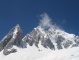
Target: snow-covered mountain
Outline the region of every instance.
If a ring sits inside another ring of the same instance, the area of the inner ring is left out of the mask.
[[[38,26],[32,30],[33,31],[28,34],[23,38],[22,37],[22,33],[23,33],[19,25],[16,25],[15,27],[11,29],[9,33],[0,41],[0,51],[1,49],[0,56],[0,60],[13,60],[11,59],[16,60],[44,60],[44,59],[46,60],[50,60],[55,59],[60,60],[64,59],[63,60],[67,59],[68,60],[70,58],[72,60],[73,57],[75,59],[73,60],[77,59],[77,60],[79,59],[78,56],[79,54],[76,53],[79,53],[78,50],[79,40],[79,36],[73,35],[75,34],[70,34],[61,29],[53,27],[48,29],[44,29],[43,27],[39,26]],[[78,48],[73,48],[75,47],[78,47]],[[66,48],[68,49],[65,49]],[[62,50],[59,50],[60,49]],[[63,57],[65,58],[62,58]]]
[[[79,44],[79,36],[73,35],[75,34],[70,34],[58,28],[53,28],[55,27],[50,28],[47,30],[44,29],[40,26],[37,27],[32,30],[32,32],[31,32],[25,36],[22,40],[24,43],[25,45],[22,46],[26,47],[24,46],[26,45],[27,48],[28,46],[27,45],[31,45],[30,46],[34,45],[38,48],[40,49],[39,43],[40,45],[41,43],[41,47],[42,46],[45,48],[53,50],[67,48],[74,47],[79,45],[78,42]]]
[[[11,59],[16,60],[66,60],[74,58],[73,60],[77,59],[78,60],[79,54],[76,53],[79,53],[79,46],[78,48],[79,44],[79,36],[77,36],[74,34],[70,34],[66,32],[62,29],[61,29],[57,26],[51,23],[51,19],[49,18],[47,14],[45,14],[44,16],[43,14],[42,20],[41,20],[39,25],[30,32],[31,33],[25,34],[27,35],[23,37],[23,32],[21,28],[18,24],[10,30],[10,31],[0,42],[0,60],[13,60]]]

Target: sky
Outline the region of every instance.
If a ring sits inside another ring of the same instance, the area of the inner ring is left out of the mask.
[[[20,25],[23,31],[24,35],[25,35],[31,31],[34,30],[32,29],[39,25],[40,19],[40,15],[44,13],[47,13],[50,17],[51,18],[53,23],[54,23],[66,31],[66,32],[71,33],[78,35],[79,35],[79,26],[78,28],[79,24],[79,0],[0,0],[0,39],[2,39],[11,29],[12,28],[18,24]]]

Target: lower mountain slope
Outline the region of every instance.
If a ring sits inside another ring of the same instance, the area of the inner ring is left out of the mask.
[[[28,46],[29,47],[24,49],[18,48],[15,46],[13,47],[17,49],[17,52],[16,53],[12,53],[6,56],[1,52],[0,53],[0,60],[79,60],[79,47],[75,47],[66,49],[57,50],[53,51],[48,49],[43,49],[43,51],[39,51],[36,47],[34,44],[32,47]]]

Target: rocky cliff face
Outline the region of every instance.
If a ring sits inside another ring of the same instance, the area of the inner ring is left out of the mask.
[[[4,50],[3,51],[3,52],[5,55],[9,55],[8,54],[18,51],[16,49],[12,49],[13,45],[15,45],[19,47],[21,46],[22,38],[22,33],[23,33],[19,25],[18,24],[13,28],[12,28],[8,34],[1,40],[0,45],[0,51]]]
[[[34,45],[38,48],[40,49],[39,46],[39,41],[41,44],[41,46],[45,47],[43,48],[48,48],[53,50],[58,49],[68,48],[72,47],[77,46],[79,45],[78,43],[79,39],[79,36],[77,36],[73,34],[66,33],[66,32],[58,28],[54,28],[54,27],[44,30],[46,29],[44,29],[40,26],[39,26],[34,29],[33,30],[33,31],[25,36],[22,40],[25,44],[26,45],[22,45],[27,47],[27,45],[31,45],[30,46]]]
[[[30,46],[34,45],[38,48],[40,47],[38,46],[40,41],[41,43],[41,45],[45,48],[55,49],[54,48],[54,46],[50,39],[47,35],[45,31],[40,27],[38,25],[38,27],[34,29],[31,33],[28,34],[21,40],[25,42],[24,43],[31,45]],[[25,46],[24,44],[23,46]]]

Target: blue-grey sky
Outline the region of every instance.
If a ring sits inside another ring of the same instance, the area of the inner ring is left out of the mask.
[[[39,16],[45,12],[51,17],[52,21],[62,28],[67,32],[77,34],[75,35],[79,35],[79,26],[78,28],[79,24],[79,0],[0,0],[0,39],[2,39],[9,31],[9,30],[17,24],[19,24],[21,27],[24,33],[24,35],[28,33],[35,27],[39,25]]]

